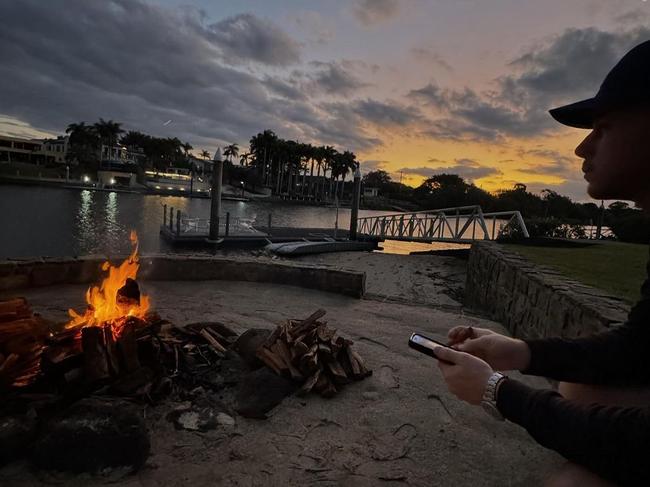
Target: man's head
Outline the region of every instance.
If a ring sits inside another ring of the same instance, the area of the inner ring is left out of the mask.
[[[624,109],[600,116],[594,121],[592,131],[575,150],[576,155],[584,159],[582,168],[588,183],[588,194],[595,199],[619,199],[636,201],[647,209],[650,202],[650,107]]]
[[[595,97],[551,110],[551,115],[562,124],[580,128],[589,128],[593,130],[576,149],[576,154],[584,159],[583,168],[588,185],[588,194],[597,199],[622,199],[633,200],[650,210],[650,40],[630,50],[608,74]]]

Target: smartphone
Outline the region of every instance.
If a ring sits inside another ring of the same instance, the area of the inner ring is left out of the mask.
[[[408,346],[422,353],[426,354],[439,360],[436,356],[433,350],[436,346],[440,346],[448,348],[452,348],[447,345],[431,338],[425,336],[417,333],[413,333],[409,339]]]

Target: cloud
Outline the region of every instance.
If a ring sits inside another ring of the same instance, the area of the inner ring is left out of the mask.
[[[264,79],[264,86],[273,94],[287,99],[304,101],[308,98],[299,87],[297,87],[295,83],[281,79],[268,76]]]
[[[435,158],[428,161],[433,163],[431,165],[416,167],[404,167],[396,171],[397,173],[401,172],[405,174],[427,178],[437,174],[457,174],[469,182],[473,182],[474,180],[490,176],[500,175],[503,173],[497,168],[482,165],[474,160],[466,158],[456,158],[452,164]]]
[[[389,161],[381,160],[365,160],[360,162],[360,169],[363,174],[366,174],[372,171],[381,170],[386,170],[386,167]]]
[[[581,175],[578,169],[582,162],[576,157],[570,157],[556,151],[548,149],[519,149],[518,156],[522,159],[532,158],[537,159],[545,159],[545,161],[532,163],[526,167],[520,167],[516,170],[523,173],[541,175],[550,175],[560,177],[564,179],[575,179],[577,175]]]
[[[421,120],[422,118],[417,110],[409,107],[404,106],[392,101],[379,101],[371,99],[364,99],[353,104],[352,109],[358,116],[376,125],[383,126],[404,126]]]
[[[418,63],[424,63],[443,68],[444,69],[449,72],[452,72],[453,70],[452,66],[438,53],[431,49],[423,47],[412,47],[409,52]]]
[[[607,73],[626,51],[635,45],[650,37],[650,28],[638,27],[623,31],[609,32],[593,28],[571,29],[529,48],[509,64],[513,72],[494,81],[495,89],[478,92],[469,88],[459,89],[445,89],[431,83],[408,93],[407,97],[437,111],[439,116],[421,134],[438,139],[486,141],[502,141],[508,137],[530,137],[552,134],[562,128],[548,114],[549,108],[593,96]]]
[[[240,14],[207,26],[210,33],[209,38],[220,47],[226,60],[234,64],[250,61],[254,61],[264,64],[282,66],[297,63],[300,59],[300,47],[298,43],[282,30],[267,20],[261,19],[252,14]]]
[[[358,21],[365,26],[371,26],[382,23],[396,16],[400,10],[400,0],[355,0],[353,8],[353,14]]]
[[[123,122],[125,128],[140,130],[159,136],[175,136],[194,145],[209,148],[231,142],[245,143],[253,134],[268,128],[282,136],[354,150],[368,149],[381,143],[356,124],[327,112],[317,105],[301,87],[284,78],[279,70],[268,65],[283,66],[299,59],[298,46],[268,21],[245,14],[207,25],[205,14],[192,9],[172,10],[140,0],[106,0],[98,3],[81,0],[26,0],[19,2],[0,2],[0,15],[5,25],[0,31],[0,107],[6,117],[49,132],[61,133],[70,122],[92,122],[101,117]],[[235,62],[248,64],[247,69],[231,66]],[[170,118],[175,123],[163,125]]]
[[[313,62],[309,64],[317,70],[314,73],[307,75],[310,80],[307,87],[317,93],[321,93],[336,96],[348,96],[368,85],[360,80],[352,71],[351,67],[352,63],[343,61],[345,62]]]
[[[437,84],[432,82],[419,89],[411,90],[406,96],[418,101],[439,108],[449,108],[449,99],[448,101],[449,92],[440,88]]]
[[[420,136],[427,137],[438,140],[447,140],[459,142],[490,141],[496,141],[502,138],[501,133],[497,130],[457,118],[440,118],[428,122],[426,127],[418,133]]]

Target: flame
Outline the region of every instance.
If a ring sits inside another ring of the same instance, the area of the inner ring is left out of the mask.
[[[150,307],[150,298],[142,293],[139,302],[118,299],[118,290],[124,286],[129,278],[135,280],[139,269],[138,250],[138,238],[136,233],[133,229],[130,234],[130,240],[134,250],[129,257],[118,267],[113,266],[107,261],[102,264],[102,271],[108,271],[108,275],[102,282],[100,286],[91,286],[86,293],[86,301],[88,306],[84,314],[80,314],[72,309],[67,310],[72,320],[66,324],[66,328],[89,326],[110,326],[114,337],[118,337],[128,317],[144,318]]]

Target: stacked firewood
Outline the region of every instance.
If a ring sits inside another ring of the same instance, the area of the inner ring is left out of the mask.
[[[40,371],[40,362],[45,340],[48,334],[48,328],[41,318],[33,314],[24,298],[8,299],[0,302],[0,387],[23,387],[32,383],[37,377]]]
[[[370,375],[372,371],[368,369],[360,355],[352,348],[353,342],[341,336],[336,336],[336,329],[329,328],[326,322],[318,321],[327,313],[320,309],[304,320],[289,320],[276,328],[261,347],[257,351],[257,356],[269,367],[277,373],[302,384],[299,392],[305,394],[311,391],[318,392],[324,397],[332,397],[346,384],[355,380],[360,380]]]

